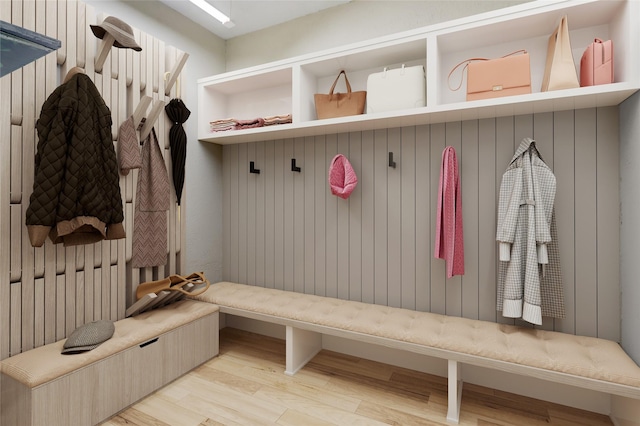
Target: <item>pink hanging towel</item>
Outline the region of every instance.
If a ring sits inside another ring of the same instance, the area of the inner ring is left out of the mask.
[[[347,158],[340,153],[333,158],[329,169],[328,178],[332,194],[344,199],[347,199],[355,188],[358,182],[356,174]]]
[[[456,275],[464,275],[464,253],[462,207],[461,187],[458,170],[458,163],[455,148],[446,146],[442,154],[442,163],[439,184],[436,223],[436,232],[434,257],[446,260],[447,279]]]

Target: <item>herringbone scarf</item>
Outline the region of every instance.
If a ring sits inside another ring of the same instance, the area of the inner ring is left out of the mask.
[[[154,130],[153,128],[148,137],[144,142],[142,150],[142,166],[139,173],[137,187],[134,221],[132,266],[137,268],[164,265],[167,261],[167,213],[170,203],[170,183],[163,156]]]

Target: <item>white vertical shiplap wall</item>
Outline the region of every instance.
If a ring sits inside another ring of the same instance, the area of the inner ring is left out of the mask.
[[[557,179],[556,210],[567,316],[563,320],[546,318],[541,328],[620,341],[618,146],[618,108],[609,107],[337,134],[224,146],[224,276],[226,280],[482,320],[515,323],[496,312],[496,286],[497,276],[495,230],[498,193],[502,175],[522,138],[533,136],[546,162],[552,167]],[[444,261],[432,258],[436,204],[442,150],[449,145],[457,150],[462,184],[466,275],[446,280]],[[359,178],[358,186],[347,201],[331,195],[326,178],[330,162],[336,153],[347,155]],[[296,158],[301,173],[290,171],[290,158]],[[249,162],[254,161],[261,174],[249,174]],[[393,152],[397,168],[388,167],[388,152]]]
[[[79,66],[91,77],[112,112],[114,148],[120,124],[132,114],[143,94],[167,102],[176,95],[176,85],[166,97],[164,85],[165,71],[171,71],[182,52],[149,35],[134,29],[136,39],[143,49],[140,53],[127,49],[112,48],[100,73],[95,72],[95,58],[101,41],[94,36],[89,25],[101,23],[107,15],[97,14],[92,7],[76,0],[12,0],[0,2],[0,19],[60,40],[62,45],[61,49],[0,78],[0,359],[64,338],[78,326],[96,319],[122,319],[139,282],[180,272],[183,228],[174,201],[169,212],[167,265],[162,267],[138,269],[130,267],[137,170],[120,179],[125,215],[126,239],[73,247],[52,244],[48,239],[42,248],[31,248],[24,222],[34,179],[34,159],[37,143],[36,121],[43,103],[61,82],[72,67]],[[163,112],[155,126],[168,170],[171,174],[168,134],[171,124]]]

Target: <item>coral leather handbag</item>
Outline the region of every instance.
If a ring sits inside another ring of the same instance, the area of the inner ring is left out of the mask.
[[[604,41],[597,38],[586,49],[582,56],[580,64],[580,87],[612,83],[614,80],[614,52],[612,40]]]
[[[449,90],[456,91],[462,86],[462,79],[456,88],[452,88],[450,82],[452,75],[457,68],[463,65],[467,70],[467,89],[466,100],[468,101],[493,98],[531,93],[530,55],[524,50],[518,50],[502,57],[494,59],[480,58],[470,58],[456,65],[448,75]]]

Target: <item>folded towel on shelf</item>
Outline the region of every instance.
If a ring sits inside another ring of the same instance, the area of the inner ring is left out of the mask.
[[[292,114],[283,114],[281,115],[277,115],[269,116],[264,118],[244,119],[228,118],[215,120],[210,122],[210,132],[218,132],[232,130],[239,130],[272,125],[292,123]]]
[[[234,118],[223,119],[215,120],[210,122],[210,131],[213,132],[231,130],[235,129],[238,120]]]
[[[264,125],[264,119],[262,118],[254,118],[256,119],[244,120],[237,120],[235,127],[236,130],[252,128],[261,127]]]
[[[292,123],[292,114],[285,114],[281,115],[276,115],[272,116],[264,117],[264,126],[282,124]]]

